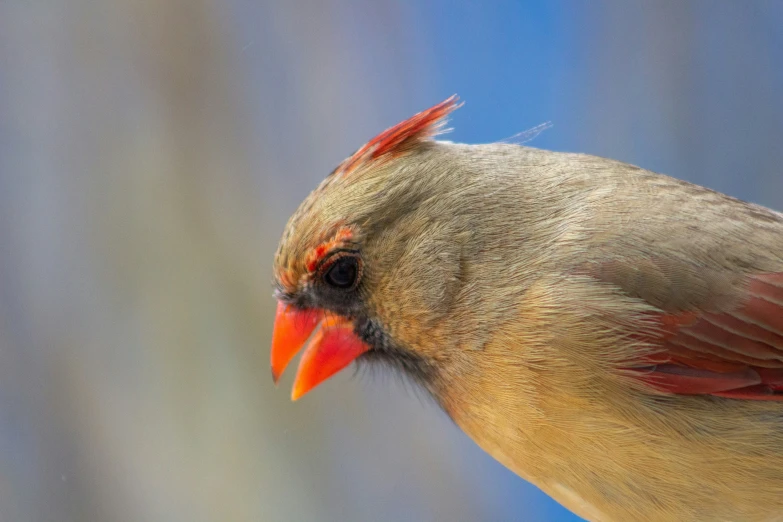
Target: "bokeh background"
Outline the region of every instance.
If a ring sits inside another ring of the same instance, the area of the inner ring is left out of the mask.
[[[553,125],[530,145],[611,156],[783,210],[783,1],[582,1],[152,0],[0,0],[0,521],[318,521],[568,521],[577,519],[485,455],[431,404],[392,379],[338,376],[299,402],[289,403],[290,375],[275,390],[267,366],[274,306],[270,283],[273,252],[288,215],[326,173],[377,132],[457,92],[466,103],[454,116],[452,140],[476,143],[503,139],[548,121]]]

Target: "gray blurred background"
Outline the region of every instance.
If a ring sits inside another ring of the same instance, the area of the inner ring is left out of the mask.
[[[377,132],[457,92],[467,104],[452,119],[454,141],[492,142],[551,120],[553,125],[530,145],[611,156],[783,210],[783,1],[503,2],[316,0],[0,0],[0,521],[539,521],[576,519],[480,451],[431,404],[392,379],[355,377],[345,371],[297,403],[289,403],[290,374],[277,391],[271,383],[268,360],[274,305],[270,286],[272,254],[288,215],[326,173]]]

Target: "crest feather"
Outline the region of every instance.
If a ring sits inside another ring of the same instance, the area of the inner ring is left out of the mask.
[[[361,164],[380,159],[390,159],[404,153],[412,147],[443,132],[443,128],[447,121],[448,115],[462,105],[458,100],[457,94],[432,107],[416,114],[410,118],[384,131],[371,140],[350,157],[344,161],[336,171],[339,176],[349,173]]]

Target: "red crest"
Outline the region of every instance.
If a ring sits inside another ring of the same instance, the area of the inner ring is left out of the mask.
[[[338,167],[336,172],[340,174],[348,173],[364,162],[372,161],[383,158],[393,158],[407,151],[413,146],[442,132],[448,115],[461,106],[456,95],[452,96],[440,103],[382,132],[366,144]]]

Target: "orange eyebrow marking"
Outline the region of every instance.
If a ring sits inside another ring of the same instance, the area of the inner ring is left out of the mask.
[[[456,95],[452,96],[440,103],[424,111],[420,112],[408,119],[384,131],[371,140],[345,161],[336,171],[340,176],[349,173],[362,163],[384,157],[395,157],[409,149],[411,145],[433,137],[442,131],[448,115],[461,106]]]
[[[305,267],[308,272],[314,272],[323,258],[334,249],[344,245],[353,239],[354,233],[351,227],[345,226],[340,227],[332,238],[320,244],[308,252],[305,258]]]

